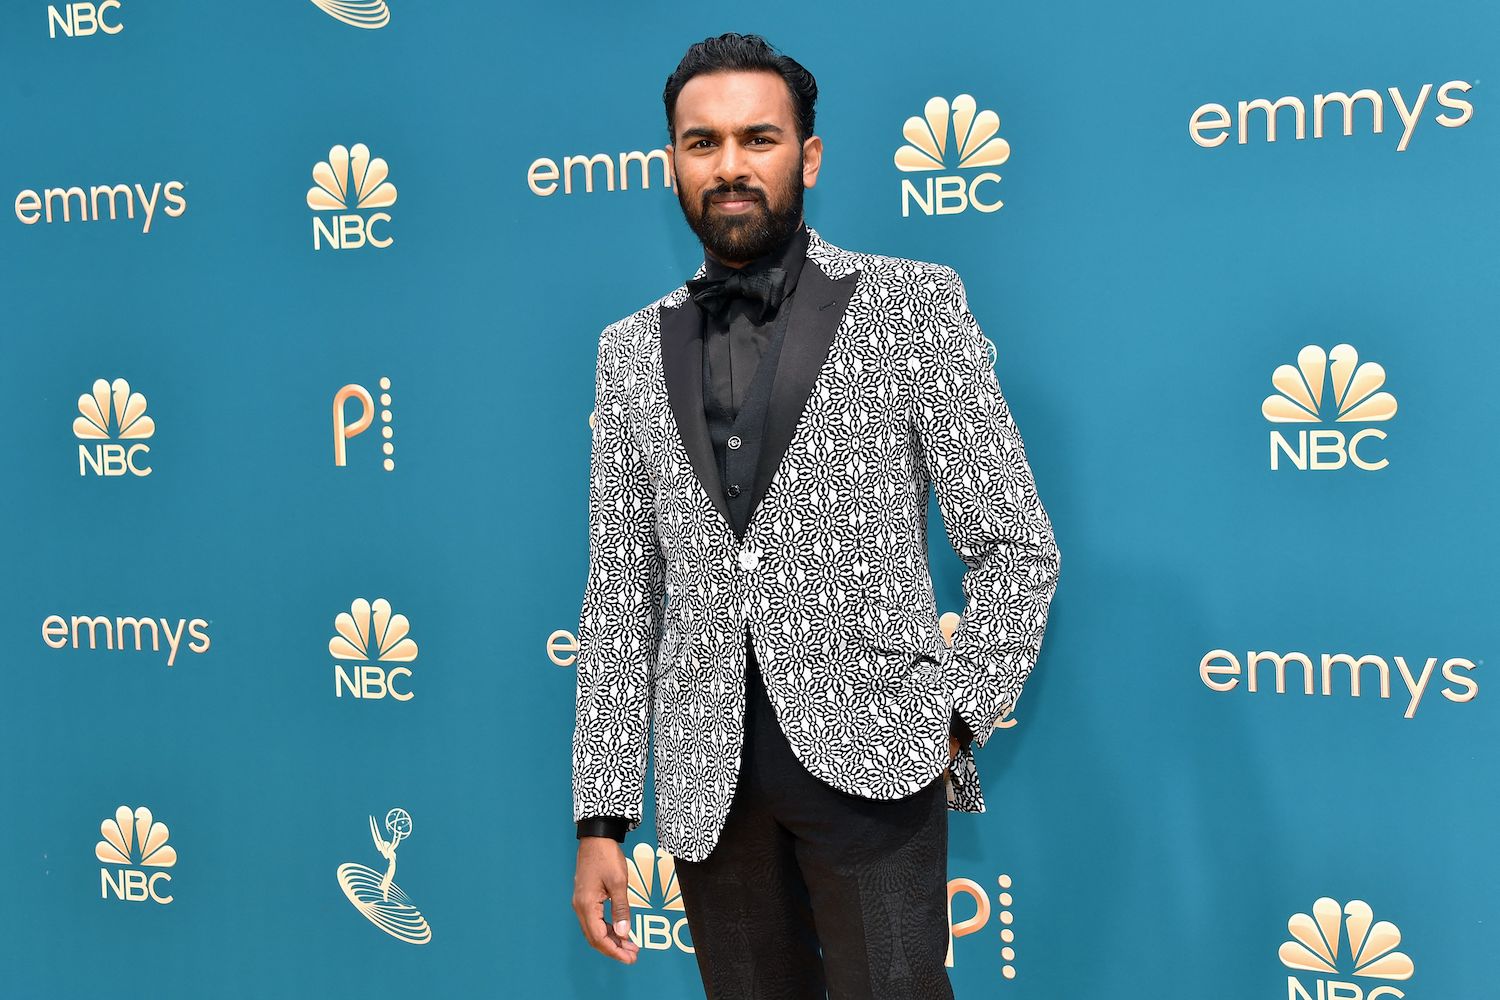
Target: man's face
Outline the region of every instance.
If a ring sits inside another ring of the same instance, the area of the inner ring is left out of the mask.
[[[669,149],[678,199],[687,222],[712,256],[727,264],[742,265],[773,250],[795,230],[802,217],[803,190],[815,184],[821,160],[821,140],[815,137],[799,143],[790,90],[779,74],[767,71],[706,73],[692,78],[682,89],[675,108],[675,144]]]

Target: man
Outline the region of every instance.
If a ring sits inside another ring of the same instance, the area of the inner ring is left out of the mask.
[[[630,940],[626,864],[619,841],[640,823],[649,732],[653,732],[659,841],[672,855],[705,990],[711,998],[947,998],[946,809],[983,809],[969,741],[981,746],[1015,701],[1039,650],[1060,561],[1053,534],[961,282],[948,267],[842,251],[803,224],[803,190],[816,184],[823,144],[813,133],[816,84],[809,72],[756,37],[729,34],[693,45],[665,86],[670,164],[683,213],[706,250],[698,278],[603,331],[599,347],[590,493],[590,564],[581,617],[573,762],[579,844],[574,902],[585,936],[599,951],[630,964],[639,952]],[[966,564],[967,613],[950,649],[940,639],[928,566],[925,515],[933,483],[951,539]]]

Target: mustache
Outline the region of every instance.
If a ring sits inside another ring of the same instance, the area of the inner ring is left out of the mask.
[[[722,183],[702,192],[701,199],[702,212],[706,215],[709,210],[711,199],[717,195],[739,194],[752,196],[763,204],[766,204],[766,197],[763,189],[744,184],[732,184]]]

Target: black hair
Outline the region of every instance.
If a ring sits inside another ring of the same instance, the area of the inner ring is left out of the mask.
[[[797,61],[779,52],[760,35],[726,33],[717,37],[708,38],[691,46],[666,82],[663,94],[669,137],[675,143],[675,107],[682,88],[695,76],[725,71],[769,71],[780,75],[790,91],[799,141],[804,142],[813,135],[816,102],[818,91],[815,78]]]

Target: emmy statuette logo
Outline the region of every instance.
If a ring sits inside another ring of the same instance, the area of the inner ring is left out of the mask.
[[[57,39],[59,31],[67,38],[92,36],[99,32],[108,35],[118,35],[124,27],[119,18],[122,5],[120,0],[103,0],[99,3],[85,2],[67,3],[59,6],[48,5],[48,24],[49,38]]]
[[[313,4],[335,19],[353,27],[372,30],[385,27],[389,23],[390,15],[385,0],[312,0]]]
[[[353,862],[342,864],[337,870],[337,878],[340,886],[352,905],[375,926],[390,935],[409,944],[422,945],[431,941],[432,932],[424,916],[395,882],[398,846],[412,834],[412,819],[405,809],[393,808],[385,816],[384,829],[390,836],[389,841],[383,837],[374,817],[369,816],[369,829],[376,850],[387,862],[384,872]]]
[[[1271,381],[1277,392],[1266,398],[1261,406],[1264,418],[1273,423],[1292,424],[1334,423],[1347,424],[1389,421],[1397,412],[1397,401],[1390,392],[1380,390],[1387,376],[1383,367],[1373,362],[1360,363],[1357,351],[1350,344],[1340,344],[1327,351],[1313,344],[1300,350],[1296,366],[1284,364],[1275,369]],[[1367,427],[1350,434],[1340,428],[1298,429],[1295,446],[1279,429],[1270,431],[1270,468],[1277,471],[1283,457],[1297,470],[1335,471],[1350,463],[1363,471],[1378,471],[1388,466],[1389,460],[1374,455],[1374,442],[1384,441],[1388,435],[1377,427]]]
[[[1374,921],[1372,908],[1363,900],[1353,900],[1343,907],[1329,897],[1317,899],[1310,913],[1295,913],[1287,923],[1292,938],[1281,945],[1278,954],[1282,964],[1293,971],[1314,973],[1318,976],[1310,990],[1298,975],[1288,975],[1286,1000],[1396,1000],[1407,995],[1395,986],[1375,984],[1368,980],[1407,981],[1414,975],[1414,961],[1404,953],[1395,950],[1402,940],[1400,931],[1391,921]]]
[[[337,614],[335,621],[336,634],[329,641],[329,651],[337,661],[357,661],[346,668],[345,663],[335,662],[334,667],[335,697],[343,697],[346,691],[355,699],[378,700],[388,697],[401,702],[412,700],[414,693],[409,687],[402,690],[412,677],[412,671],[405,665],[414,661],[419,653],[416,643],[409,637],[410,623],[405,615],[392,613],[390,602],[380,597],[372,602],[360,597],[353,602],[350,611]]]
[[[983,886],[975,880],[961,877],[948,880],[948,916],[950,931],[946,966],[954,967],[954,940],[982,931],[994,915],[1000,926],[999,934],[1001,941],[1000,955],[1002,962],[999,975],[1006,980],[1014,980],[1017,974],[1015,949],[1013,881],[1009,874],[1000,874],[997,879],[998,892],[993,907],[989,896]],[[954,900],[960,896],[967,896],[974,904],[974,914],[954,920]]]
[[[307,191],[306,202],[312,211],[335,214],[314,216],[312,234],[313,246],[316,251],[326,246],[335,250],[357,249],[367,246],[379,249],[389,247],[394,241],[384,228],[391,223],[391,214],[377,210],[392,207],[397,201],[397,189],[388,179],[389,167],[383,158],[371,157],[369,147],[357,142],[351,149],[337,144],[329,152],[328,159],[317,163],[311,172],[315,185]]]
[[[902,131],[907,143],[899,147],[894,156],[895,167],[904,172],[927,174],[923,188],[905,177],[901,181],[902,217],[909,217],[913,205],[926,216],[961,214],[971,207],[982,213],[996,213],[1004,204],[982,185],[998,185],[1002,178],[991,170],[973,174],[952,172],[999,166],[1008,160],[1011,150],[1008,141],[998,136],[1001,121],[995,111],[978,109],[976,99],[963,93],[950,102],[942,97],[933,97],[926,103],[923,115],[907,118]]]
[[[334,465],[341,468],[347,465],[346,447],[348,440],[365,432],[372,426],[376,413],[375,398],[364,386],[351,383],[340,388],[334,396],[332,405]],[[393,443],[391,380],[383,376],[379,381],[381,392],[379,413],[381,424],[383,467],[388,472],[394,470]],[[347,402],[355,400],[361,409],[353,422],[348,421]]]
[[[673,948],[690,954],[694,952],[680,891],[675,872],[675,858],[664,849],[645,843],[637,843],[627,856],[628,892],[632,919],[631,940],[642,948],[653,950],[669,950]]]
[[[100,869],[101,899],[109,899],[111,894],[118,900],[137,902],[152,901],[162,905],[171,903],[174,897],[170,893],[171,875],[163,869],[174,867],[178,859],[176,849],[168,843],[169,831],[165,824],[155,821],[151,810],[143,805],[132,811],[128,806],[120,805],[113,816],[103,821],[101,829],[102,838],[95,847],[96,858],[107,866]],[[148,875],[146,868],[154,869]]]
[[[118,378],[111,383],[101,378],[94,382],[91,394],[81,395],[78,400],[79,415],[73,422],[74,436],[83,441],[99,443],[78,445],[79,474],[111,477],[129,474],[139,477],[149,476],[153,470],[148,463],[150,447],[144,442],[155,434],[154,419],[146,414],[147,402],[143,394],[132,391],[126,379]]]

